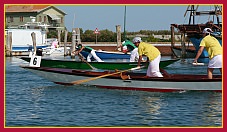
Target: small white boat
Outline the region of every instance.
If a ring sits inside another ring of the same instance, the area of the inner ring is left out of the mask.
[[[130,59],[130,53],[117,52],[109,51],[100,51],[96,50],[95,52],[97,56],[101,59]],[[82,51],[81,53],[86,59],[89,53],[88,52]]]
[[[51,47],[46,47],[48,48],[44,48],[42,54],[45,55],[62,56],[64,56],[64,47],[57,47],[59,48]],[[66,53],[69,54],[69,52],[70,48],[68,47],[66,47],[66,51],[67,49]]]
[[[73,85],[82,84],[94,86],[102,88],[112,89],[131,90],[147,91],[156,92],[161,92],[184,91],[211,91],[222,92],[222,75],[215,75],[213,79],[208,79],[206,75],[196,75],[174,74],[169,74],[163,70],[163,78],[155,77],[145,77],[146,73],[128,72],[133,69],[131,69],[120,71],[93,71],[83,70],[65,69],[59,68],[39,67],[21,66],[21,67],[30,71],[48,80],[58,84],[67,85]]]
[[[33,40],[31,36],[32,33],[35,33],[36,48],[39,49],[43,49],[49,46],[47,45],[46,41],[46,37],[47,35],[46,32],[46,28],[50,25],[44,24],[43,24],[40,22],[35,22],[35,18],[33,17],[31,17],[32,22],[27,22],[26,24],[22,25],[15,29],[5,29],[5,34],[6,34],[8,38],[5,39],[10,39],[12,39],[8,41],[12,41],[11,43],[12,49],[8,49],[11,50],[12,50],[12,55],[29,55],[29,52],[34,50],[33,44]],[[11,33],[11,38],[9,36]]]

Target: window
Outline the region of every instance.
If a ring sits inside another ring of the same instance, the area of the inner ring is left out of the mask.
[[[12,16],[10,16],[10,22],[13,22],[14,20]]]
[[[61,17],[61,22],[63,25],[63,17]]]
[[[23,22],[23,16],[20,16],[20,22]]]
[[[39,22],[42,22],[42,18],[43,17],[39,16]]]
[[[44,16],[44,24],[46,21],[46,16]]]

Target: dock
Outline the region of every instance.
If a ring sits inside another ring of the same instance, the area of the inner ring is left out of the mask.
[[[117,43],[112,42],[108,42],[96,43],[98,44],[85,42],[81,44],[85,45],[83,46],[88,46],[96,50],[113,51],[117,51]],[[150,42],[150,44],[151,44],[158,48],[162,55],[165,56],[172,56],[173,54],[171,48],[171,42],[168,43],[164,42],[166,43],[161,42],[163,43],[154,42]],[[12,52],[12,56],[28,56],[29,54],[29,52],[15,51],[16,52]],[[193,45],[194,44],[190,44],[186,46],[187,48],[191,49],[195,49]],[[180,47],[181,45],[180,43],[176,43],[175,45],[176,47]],[[71,43],[67,43],[67,47],[71,48]],[[63,42],[61,45],[60,43],[60,47],[64,47],[64,46]]]

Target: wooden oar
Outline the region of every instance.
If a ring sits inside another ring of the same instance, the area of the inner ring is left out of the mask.
[[[130,79],[130,75],[123,75],[123,72],[121,72],[120,75],[121,79],[124,80]],[[115,69],[115,72],[119,72],[119,70]]]
[[[70,83],[72,84],[79,84],[94,80],[105,77],[117,74],[124,72],[128,72],[127,71],[140,69],[142,67],[134,67],[136,68],[132,68],[125,70],[116,72],[108,74],[106,74],[99,76],[91,78],[80,80],[74,81]]]
[[[98,69],[94,67],[86,61],[81,53],[78,54],[78,55],[80,59],[88,65],[94,70],[96,70]]]

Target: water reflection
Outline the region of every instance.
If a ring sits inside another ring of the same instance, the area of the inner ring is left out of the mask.
[[[144,113],[146,113],[141,122],[150,126],[163,126],[162,124],[166,124],[164,126],[189,126],[196,127],[201,126],[199,127],[214,126],[222,126],[222,102],[221,93],[216,93],[210,92],[206,93],[194,92],[184,92],[182,93],[159,93],[141,96],[139,106]]]

